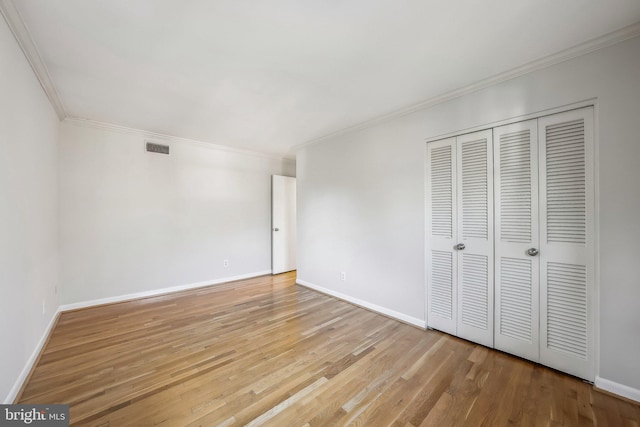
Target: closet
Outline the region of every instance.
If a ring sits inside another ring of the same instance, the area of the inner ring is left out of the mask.
[[[594,380],[593,330],[594,266],[594,212],[593,107],[588,107],[427,143],[427,323],[430,327],[552,367],[589,380]]]

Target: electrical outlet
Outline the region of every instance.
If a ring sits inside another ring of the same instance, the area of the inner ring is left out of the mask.
[[[229,267],[229,260],[225,260],[227,259],[223,260],[223,266],[225,267]]]
[[[341,281],[346,281],[346,272],[342,272],[341,271],[340,276]]]

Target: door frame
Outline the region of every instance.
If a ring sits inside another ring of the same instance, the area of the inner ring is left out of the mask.
[[[271,243],[271,274],[278,274],[290,271],[294,271],[297,267],[297,259],[296,254],[297,250],[296,239],[295,235],[297,231],[296,229],[297,225],[295,216],[293,219],[294,223],[293,225],[294,239],[293,247],[294,255],[293,254],[294,261],[294,268],[289,270],[287,266],[283,271],[275,272],[274,266],[275,266],[275,239],[276,227],[282,227],[282,224],[275,224],[275,211],[276,207],[274,201],[275,191],[274,193],[275,182],[278,181],[286,182],[289,180],[293,180],[294,189],[297,183],[295,177],[273,174],[271,177],[271,223],[270,227]],[[293,194],[294,200],[294,209],[297,209],[296,194],[295,189]]]

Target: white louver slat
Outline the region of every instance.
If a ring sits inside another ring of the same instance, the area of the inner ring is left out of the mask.
[[[431,155],[431,200],[432,210],[431,214],[432,228],[432,235],[441,237],[452,238],[453,210],[453,192],[452,161],[452,146],[445,146],[432,150]]]
[[[548,242],[579,243],[584,244],[586,239],[586,196],[585,139],[584,118],[563,123],[547,126],[545,130],[546,136],[546,164],[547,238]]]
[[[488,215],[489,209],[487,173],[487,139],[480,140],[465,142],[462,145],[462,165],[461,169],[462,189],[462,235],[463,239],[472,238],[488,239]]]
[[[501,200],[500,210],[501,214],[500,232],[502,240],[510,242],[532,242],[532,216],[531,211],[532,207],[531,170],[531,158],[530,154],[531,134],[530,128],[520,131],[500,136],[499,158],[500,168],[500,185],[499,189]]]
[[[585,266],[573,265],[549,262],[547,269],[547,332],[547,348],[567,352],[583,359],[587,358],[587,299],[586,270]]]
[[[532,264],[530,260],[504,257],[500,259],[500,281],[501,285],[500,300],[501,309],[498,315],[500,318],[500,322],[499,330],[500,334],[513,338],[530,342],[532,341],[532,311],[533,301]]]
[[[445,319],[453,319],[453,276],[452,274],[453,266],[452,254],[447,252],[433,251],[432,256],[431,268],[432,270],[431,275],[432,279],[431,284],[432,289],[431,296],[431,312]]]
[[[462,297],[461,312],[462,322],[467,325],[486,330],[488,326],[488,293],[489,281],[488,275],[489,271],[488,264],[488,260],[486,256],[467,254],[462,253],[462,259],[463,272],[462,277],[462,285],[461,299]]]

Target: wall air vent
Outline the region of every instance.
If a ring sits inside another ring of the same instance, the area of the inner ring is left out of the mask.
[[[163,145],[147,141],[146,144],[146,151],[156,153],[165,154],[169,155],[169,146],[167,145]]]

